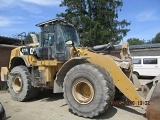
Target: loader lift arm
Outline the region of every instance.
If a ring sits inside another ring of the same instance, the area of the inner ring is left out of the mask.
[[[138,105],[140,101],[143,101],[141,97],[140,97],[135,89],[133,84],[132,83],[128,78],[122,71],[118,65],[110,58],[107,56],[102,55],[86,51],[86,52],[90,58],[86,59],[91,63],[96,64],[102,67],[111,74],[111,75],[113,79],[113,81],[115,85],[126,97],[132,101],[133,101]],[[96,58],[99,58],[97,61]],[[104,62],[105,60],[105,64]]]

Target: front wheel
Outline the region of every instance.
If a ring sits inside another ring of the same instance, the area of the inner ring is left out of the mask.
[[[73,113],[75,113],[79,116],[88,117],[93,118],[91,117],[97,116],[102,113],[109,107],[110,103],[114,98],[115,91],[115,87],[113,83],[112,79],[108,72],[106,71],[102,68],[96,65],[91,64],[87,63],[88,64],[84,64],[78,65],[72,68],[67,74],[64,81],[63,87],[64,97],[66,101]]]

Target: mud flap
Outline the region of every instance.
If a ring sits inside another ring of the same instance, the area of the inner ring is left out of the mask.
[[[156,85],[154,90],[151,96],[149,105],[147,106],[146,111],[146,116],[148,120],[160,120],[160,83],[159,81]]]

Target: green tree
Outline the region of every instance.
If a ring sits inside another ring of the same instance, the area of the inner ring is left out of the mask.
[[[137,38],[130,38],[126,41],[130,44],[128,45],[138,45],[145,44],[145,41],[143,40],[141,40]]]
[[[160,43],[160,32],[158,33],[157,33],[155,37],[151,40],[151,43]]]
[[[125,20],[125,19],[121,21],[116,20],[118,19],[118,11],[121,11],[121,7],[123,6],[123,2],[120,0],[63,0],[61,4],[60,5],[62,8],[63,6],[67,7],[64,13],[59,14],[56,16],[61,17],[75,25],[75,26],[78,30],[82,44],[91,46],[99,44],[105,44],[109,42],[113,42],[115,44],[121,41],[124,36],[126,36],[129,29],[126,29],[127,26],[131,24]]]

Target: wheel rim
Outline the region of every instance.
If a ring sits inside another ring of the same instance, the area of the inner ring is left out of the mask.
[[[77,79],[74,83],[72,89],[72,94],[74,98],[78,103],[82,104],[86,104],[90,103],[93,99],[94,95],[94,90],[91,84],[87,79],[81,78],[79,79]]]
[[[20,77],[18,76],[14,78],[12,82],[13,90],[17,93],[19,93],[22,89],[22,81]]]

